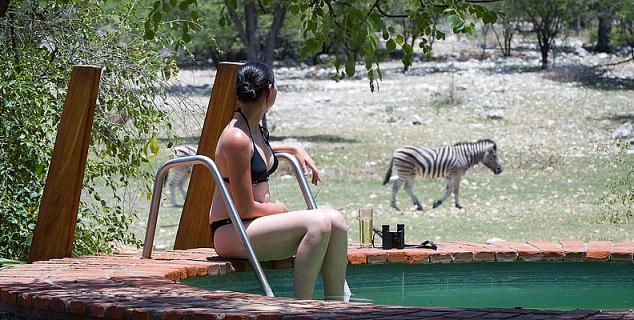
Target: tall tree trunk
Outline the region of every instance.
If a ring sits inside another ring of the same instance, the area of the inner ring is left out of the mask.
[[[247,0],[244,5],[245,15],[245,27],[247,43],[244,43],[247,51],[247,61],[255,61],[259,59],[258,54],[260,47],[259,39],[258,35],[257,12],[257,4],[255,0]]]
[[[547,69],[548,65],[548,55],[550,48],[550,43],[551,37],[550,39],[548,31],[550,26],[546,23],[541,23],[538,28],[537,34],[539,46],[542,58],[541,63],[541,69]]]
[[[244,5],[245,21],[244,26],[238,14],[231,6],[227,6],[229,15],[235,26],[239,34],[240,39],[246,51],[248,61],[255,61],[258,59],[259,45],[257,19],[257,9],[255,0],[247,0]]]
[[[549,45],[545,45],[540,48],[542,58],[541,63],[541,69],[547,69],[548,65],[548,53],[550,49]]]
[[[513,30],[506,30],[504,34],[504,56],[509,57],[511,56],[511,47],[513,35]]]
[[[278,0],[275,4],[275,8],[273,21],[269,33],[268,33],[264,49],[262,53],[262,61],[268,65],[272,66],[274,59],[274,55],[275,43],[277,42],[277,38],[283,25],[283,24],[287,10],[281,6],[280,1]]]
[[[611,21],[612,21],[611,17],[604,15],[600,15],[598,21],[599,19],[598,28],[598,41],[594,51],[599,52],[611,52],[609,45],[609,38],[611,30]]]

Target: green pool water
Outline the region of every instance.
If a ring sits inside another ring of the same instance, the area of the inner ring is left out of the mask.
[[[606,263],[561,263],[481,263],[412,265],[404,264],[363,265],[348,266],[347,280],[354,298],[368,299],[377,304],[412,306],[531,308],[538,308],[562,310],[581,309],[634,309],[634,264]],[[262,291],[252,271],[239,273],[190,279],[185,281],[186,284],[211,290],[226,290],[262,294]],[[292,296],[292,269],[264,270],[276,296]],[[315,294],[316,299],[323,297],[323,288],[320,277]]]

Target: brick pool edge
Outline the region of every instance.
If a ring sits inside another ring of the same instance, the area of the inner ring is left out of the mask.
[[[538,319],[553,318],[578,319],[633,319],[634,312],[629,310],[601,312],[597,310],[559,311],[527,309],[407,307],[292,299],[288,298],[270,298],[258,295],[226,291],[208,291],[181,284],[177,281],[192,277],[223,274],[248,268],[244,262],[229,261],[218,258],[212,248],[155,252],[152,259],[140,259],[140,251],[124,252],[112,255],[57,259],[0,269],[0,319],[12,317],[46,319],[241,319],[335,319],[386,318],[411,319],[438,318]],[[420,249],[390,250],[349,248],[348,264],[381,263],[451,263],[533,261],[608,261],[633,262],[634,242],[615,243],[603,241],[584,243],[577,241],[563,241],[559,243],[539,242],[516,243],[498,242],[483,244],[464,242],[438,243],[438,250]],[[274,267],[290,267],[291,261],[277,262]]]

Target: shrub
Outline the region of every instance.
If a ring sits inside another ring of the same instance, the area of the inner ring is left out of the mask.
[[[82,254],[112,251],[112,242],[139,244],[128,228],[136,212],[125,204],[141,192],[122,192],[134,179],[150,182],[152,175],[144,165],[152,154],[158,152],[157,133],[166,115],[155,106],[163,95],[162,82],[175,68],[172,62],[159,56],[157,44],[142,41],[142,25],[137,25],[139,20],[129,18],[137,15],[136,1],[122,1],[116,10],[105,11],[99,3],[76,0],[54,1],[23,0],[11,2],[7,12],[0,19],[0,131],[0,251],[0,257],[24,260],[28,252],[34,227],[68,83],[73,65],[84,64],[104,66],[93,126],[85,175],[73,253]],[[140,189],[146,197],[150,193],[149,184]]]

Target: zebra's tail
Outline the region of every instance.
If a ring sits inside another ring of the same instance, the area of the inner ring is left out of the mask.
[[[388,163],[388,167],[383,183],[383,185],[386,185],[389,181],[391,177],[392,173],[393,159],[395,158],[391,158],[389,164]]]

